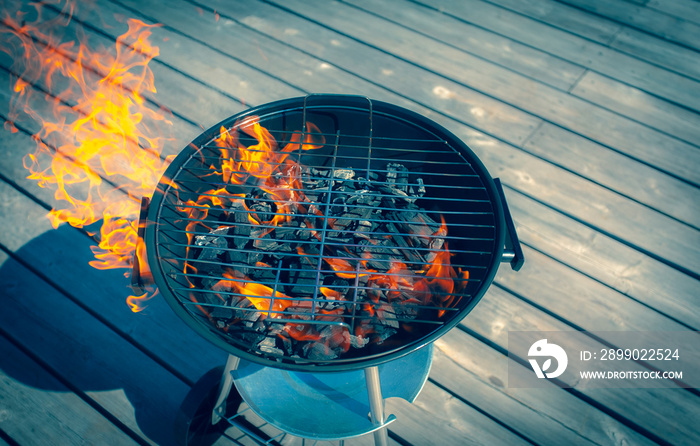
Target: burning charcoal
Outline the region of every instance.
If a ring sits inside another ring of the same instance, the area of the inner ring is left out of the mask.
[[[354,170],[350,169],[327,169],[321,170],[313,168],[311,170],[312,175],[319,177],[330,178],[341,180],[350,180],[354,178],[355,174]]]
[[[288,333],[285,332],[287,331],[282,330],[281,331],[278,335],[278,339],[280,339],[282,348],[286,355],[291,355],[293,352],[293,345],[292,340]]]
[[[413,203],[416,201],[416,197],[409,195],[405,192],[395,187],[380,184],[376,187],[385,195],[381,198],[387,203],[391,203],[391,208],[397,203],[396,199],[401,199],[397,204],[406,203]],[[388,204],[387,207],[390,207]]]
[[[355,238],[358,242],[363,240],[368,241],[372,240],[372,234],[374,225],[370,221],[364,220],[359,220],[357,226],[353,234]],[[355,254],[360,252],[358,248],[354,248]]]
[[[396,334],[397,332],[398,331],[393,328],[387,328],[387,329],[377,335],[375,339],[376,344],[381,344],[385,341],[390,337]]]
[[[237,311],[238,315],[242,320],[245,327],[249,328],[253,328],[261,316],[261,312],[254,308],[242,308]]]
[[[313,236],[311,230],[309,229],[302,223],[303,227],[301,227],[295,231],[294,235],[294,239],[298,240],[299,241],[306,241],[310,240]]]
[[[284,286],[284,293],[293,296],[312,296],[317,286],[317,272],[314,270],[297,270],[295,271],[291,271],[289,275],[289,279],[283,281],[288,284]]]
[[[445,229],[441,228],[435,233],[433,238],[430,240],[429,245],[431,252],[426,255],[426,259],[428,262],[432,262],[438,254],[443,247],[445,242],[444,238],[447,234]]]
[[[404,165],[396,163],[387,163],[386,183],[395,183],[395,187],[403,192],[407,192],[408,183],[408,169]]]
[[[247,254],[247,264],[251,266],[255,265],[262,260],[263,254],[263,253],[256,251],[248,251]]]
[[[247,269],[249,274],[248,274],[250,279],[259,282],[264,282],[269,283],[275,280],[276,276],[276,272],[274,268],[260,267],[251,267]]]
[[[353,242],[353,238],[351,237],[344,238],[334,237],[327,236],[325,240],[326,245],[345,245]]]
[[[425,259],[423,257],[420,252],[412,248],[409,244],[406,238],[400,233],[398,228],[393,223],[389,222],[386,225],[389,231],[393,233],[393,239],[400,248],[402,248],[401,251],[406,259],[410,262],[415,263],[425,263]]]
[[[270,221],[274,215],[270,203],[263,201],[257,201],[250,206],[250,210],[255,213],[254,217],[260,222]],[[246,220],[247,222],[247,215]]]
[[[212,308],[210,312],[210,316],[215,319],[225,320],[229,320],[233,319],[234,315],[234,310],[231,308],[220,307],[218,306]]]
[[[346,204],[346,198],[343,194],[335,197],[332,202],[333,204],[331,207],[331,214],[336,215],[342,214],[348,212],[348,208]]]
[[[240,263],[247,262],[248,258],[247,252],[243,251],[234,251],[232,250],[227,252],[226,256],[226,260],[230,263]]]
[[[425,186],[422,178],[417,178],[417,183],[414,189],[414,185],[411,185],[408,192],[412,195],[417,198],[422,198],[426,192]]]
[[[330,348],[326,345],[319,342],[309,342],[304,346],[303,351],[303,355],[307,358],[313,360],[321,361],[325,361],[334,359],[338,357],[338,355],[335,350]]]
[[[391,303],[393,310],[393,312],[398,319],[415,319],[418,315],[418,310],[414,304],[403,303],[402,300],[396,300]],[[411,296],[404,296],[404,299],[409,299]]]
[[[276,338],[274,337],[266,336],[262,341],[257,344],[257,348],[262,352],[274,355],[283,356],[285,352],[281,349],[277,348],[276,343]]]
[[[354,178],[355,174],[354,170],[350,169],[335,169],[333,172],[333,177],[334,179],[345,180],[350,180]]]
[[[250,330],[242,330],[238,331],[240,338],[245,342],[251,345],[256,345],[266,337],[263,333],[258,332],[257,330],[252,329]]]
[[[270,255],[278,259],[281,259],[285,257],[287,253],[291,252],[292,248],[289,243],[279,243],[271,238],[270,234],[266,234],[262,237],[258,238],[254,241],[253,245],[257,250],[266,251]]]
[[[230,223],[236,223],[229,232],[229,235],[233,235],[234,237],[229,238],[229,245],[238,249],[241,249],[247,242],[250,234],[251,228],[248,218],[249,214],[245,207],[243,200],[235,200],[232,204],[228,213],[227,220]]]
[[[356,190],[346,201],[347,205],[360,206],[371,208],[379,204],[381,200],[380,195],[367,189]],[[370,209],[373,211],[375,209]]]
[[[197,260],[211,260],[216,259],[218,255],[222,254],[227,247],[228,249],[228,243],[226,238],[221,236],[227,234],[230,228],[229,226],[223,226],[211,232],[212,235],[199,235],[195,236],[195,245],[202,248]]]
[[[369,338],[364,337],[360,336],[357,336],[350,334],[350,343],[352,347],[357,348],[361,348],[365,346],[369,343]]]
[[[393,308],[390,306],[385,304],[376,309],[376,316],[379,322],[385,325],[395,328],[399,328],[399,324],[397,320],[396,314],[393,312]]]
[[[345,232],[350,232],[356,227],[359,221],[366,221],[374,213],[374,209],[368,207],[354,208],[349,212],[340,215],[333,224],[332,227],[335,231],[331,231],[328,235],[332,237],[339,237]]]
[[[225,283],[225,281],[222,281],[220,277],[216,277],[212,276],[211,278],[205,278],[201,279],[201,284],[203,289],[205,289],[217,292],[221,291],[226,292],[230,292],[230,286]]]
[[[283,226],[279,226],[275,228],[274,233],[274,238],[280,240],[292,240],[296,239],[296,235],[298,231],[299,223],[295,221],[293,221]]]
[[[401,252],[392,245],[392,241],[388,239],[382,239],[378,241],[366,243],[362,243],[363,247],[363,258],[366,258],[370,267],[381,271],[385,271],[389,269],[393,260],[403,259]]]

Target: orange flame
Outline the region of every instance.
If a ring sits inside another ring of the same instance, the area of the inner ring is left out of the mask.
[[[276,313],[270,314],[270,311],[276,312],[280,312],[287,308],[293,301],[290,297],[282,293],[264,285],[250,281],[247,277],[239,278],[231,271],[223,273],[223,276],[229,280],[218,281],[215,287],[224,285],[229,287],[246,298],[259,310],[263,311],[263,315],[277,318],[281,317]]]
[[[350,279],[355,279],[358,275],[353,266],[347,261],[341,258],[330,258],[324,257],[324,259],[335,272],[338,277]],[[367,276],[367,272],[362,272],[364,273],[359,273],[359,277]]]
[[[153,76],[148,64],[160,51],[148,41],[153,28],[160,25],[149,25],[134,19],[128,19],[128,31],[117,38],[116,47],[110,50],[105,48],[91,49],[86,43],[62,42],[53,34],[70,23],[74,2],[67,2],[63,14],[50,21],[42,21],[41,8],[37,3],[38,18],[33,22],[24,24],[24,13],[18,12],[14,18],[7,15],[2,19],[6,29],[0,32],[8,44],[0,45],[6,53],[13,47],[17,54],[11,54],[19,64],[12,68],[18,77],[13,88],[16,93],[12,103],[11,122],[25,115],[42,126],[33,136],[38,148],[25,157],[24,163],[29,172],[28,178],[37,181],[40,186],[55,189],[54,197],[61,207],[53,209],[48,216],[55,228],[63,221],[80,228],[102,221],[98,246],[91,247],[96,258],[89,264],[98,269],[131,268],[137,243],[137,225],[140,197],[150,196],[170,160],[158,157],[166,140],[160,128],[171,124],[162,110],[155,111],[146,105],[144,93],[156,93]],[[50,113],[42,112],[33,84],[42,84],[52,105]],[[144,301],[151,298],[146,295],[130,296],[126,302],[133,311],[142,311]]]

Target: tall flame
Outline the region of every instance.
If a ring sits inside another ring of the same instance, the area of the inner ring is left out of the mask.
[[[151,194],[170,160],[159,157],[165,142],[163,125],[172,125],[162,110],[153,110],[147,106],[143,94],[156,92],[153,75],[148,63],[160,53],[149,41],[154,26],[135,19],[128,19],[128,30],[117,39],[115,47],[91,49],[85,42],[62,42],[55,34],[56,30],[70,25],[74,3],[67,2],[63,13],[52,21],[42,21],[41,6],[36,4],[37,19],[26,23],[26,14],[18,12],[14,18],[7,13],[1,22],[6,26],[1,30],[2,47],[16,62],[13,71],[16,76],[9,129],[16,132],[14,123],[28,116],[42,127],[33,136],[37,149],[25,157],[24,164],[29,172],[28,178],[37,181],[41,187],[53,188],[58,206],[47,215],[55,228],[63,221],[80,228],[102,221],[98,246],[91,247],[96,258],[89,264],[98,269],[130,268],[137,243],[137,226],[140,198]],[[133,311],[140,311],[149,294],[129,297],[128,303]],[[40,83],[49,94],[41,98],[31,86]],[[41,105],[41,99],[52,105],[50,112],[45,112]]]

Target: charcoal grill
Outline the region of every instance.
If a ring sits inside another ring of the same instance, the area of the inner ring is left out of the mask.
[[[313,95],[261,105],[220,122],[193,141],[170,164],[149,203],[144,200],[142,236],[153,281],[174,311],[196,332],[231,355],[217,391],[213,421],[233,418],[223,408],[233,380],[241,389],[249,377],[270,367],[282,386],[293,376],[318,381],[319,372],[333,372],[321,380],[328,389],[328,376],[340,376],[335,384],[355,379],[346,374],[364,370],[373,420],[339,434],[328,433],[314,438],[346,438],[382,428],[391,419],[383,417],[379,372],[401,363],[419,377],[406,388],[381,378],[385,392],[413,400],[425,381],[431,361],[431,343],[461,321],[484,295],[502,261],[517,271],[523,263],[523,256],[499,181],[494,181],[475,154],[453,134],[425,117],[394,105],[357,96]],[[255,409],[263,396],[250,395],[250,386],[243,391],[249,405]],[[141,286],[143,265],[135,267],[133,284]],[[265,158],[264,144],[283,156]],[[313,340],[293,335],[295,330],[315,336]],[[304,431],[285,425],[286,430],[304,436]],[[317,338],[321,332],[338,342]],[[406,279],[414,290],[396,281]]]

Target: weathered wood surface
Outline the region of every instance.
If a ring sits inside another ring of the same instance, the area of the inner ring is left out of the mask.
[[[625,53],[672,71],[698,79],[700,75],[700,66],[697,61],[697,53],[693,50],[682,47],[650,34],[634,29],[626,27],[600,16],[590,14],[555,0],[493,0],[492,3],[563,30],[614,48]],[[697,2],[680,0],[680,6],[690,7]],[[662,0],[656,4],[666,6],[670,5],[671,1]],[[647,3],[647,7],[651,7],[651,3]]]
[[[673,42],[681,44],[700,51],[700,43],[697,38],[700,33],[700,25],[676,15],[671,15],[660,10],[626,2],[610,2],[602,0],[559,0],[565,3],[610,19],[625,25],[642,30]],[[675,10],[684,9],[688,12],[696,12],[692,16],[697,17],[696,8],[688,7]]]
[[[395,103],[435,119],[470,144],[494,176],[501,176],[528,262],[518,274],[503,269],[484,299],[460,326],[438,341],[430,380],[414,405],[392,400],[387,406],[399,419],[390,428],[393,444],[654,444],[698,444],[700,436],[695,420],[700,409],[697,393],[664,389],[614,390],[511,389],[507,387],[507,334],[509,330],[696,330],[700,328],[697,294],[700,289],[699,98],[698,53],[686,34],[697,26],[697,9],[691,1],[649,2],[644,7],[625,2],[540,1],[418,1],[266,2],[99,0],[99,13],[80,8],[65,34],[72,37],[81,23],[91,44],[110,46],[125,28],[117,18],[133,17],[164,25],[152,31],[161,55],[151,64],[159,93],[147,96],[153,108],[166,107],[173,111],[172,141],[163,154],[174,154],[205,128],[252,105],[313,92],[356,93]],[[84,232],[65,226],[53,231],[43,214],[57,204],[51,192],[27,180],[21,159],[34,145],[29,136],[39,128],[25,121],[17,134],[0,133],[0,225],[0,277],[4,280],[1,349],[13,363],[2,362],[2,394],[16,413],[27,413],[35,400],[43,407],[24,425],[0,425],[5,435],[21,444],[36,444],[53,435],[59,445],[108,438],[104,443],[173,444],[170,424],[175,410],[190,387],[206,370],[225,361],[225,354],[196,336],[157,298],[140,314],[132,314],[123,302],[128,292],[122,272],[90,269],[92,239]],[[12,61],[0,55],[0,85],[9,85]],[[233,428],[219,444],[254,444]],[[1,89],[0,116],[7,118],[10,90]],[[251,422],[269,436],[279,432],[253,416]],[[348,444],[372,444],[371,435]],[[299,444],[298,439],[284,437],[281,444]],[[670,19],[684,23],[669,31]],[[640,15],[623,19],[621,10]],[[85,414],[72,424],[70,414]],[[646,17],[664,18],[652,25]]]

